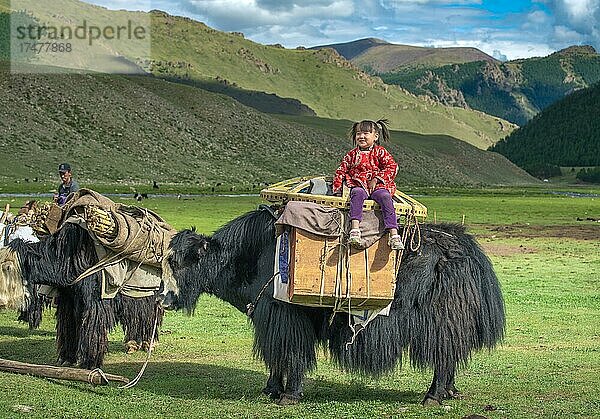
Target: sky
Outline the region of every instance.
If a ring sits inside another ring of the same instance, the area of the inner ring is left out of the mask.
[[[544,56],[572,45],[592,45],[600,52],[600,0],[371,0],[101,0],[83,0],[112,9],[144,10],[159,9],[174,15],[186,16],[204,23],[217,30],[231,32],[243,32],[246,38],[262,44],[281,44],[287,48],[306,47],[351,41],[369,37],[379,38],[390,43],[432,47],[474,47],[501,60]]]

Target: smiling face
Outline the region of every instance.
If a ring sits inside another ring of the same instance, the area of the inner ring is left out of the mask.
[[[355,141],[358,146],[362,149],[368,149],[373,146],[373,144],[378,140],[379,135],[376,131],[373,130],[369,131],[357,131],[355,135]]]

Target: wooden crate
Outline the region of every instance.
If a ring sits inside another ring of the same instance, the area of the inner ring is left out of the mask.
[[[368,249],[362,250],[352,248],[347,252],[346,247],[340,244],[339,238],[335,237],[326,238],[293,227],[290,237],[289,297],[291,302],[298,304],[335,307],[336,301],[344,307],[350,306],[356,310],[386,307],[393,299],[395,290],[394,271],[396,252],[391,250],[385,238],[380,240]]]

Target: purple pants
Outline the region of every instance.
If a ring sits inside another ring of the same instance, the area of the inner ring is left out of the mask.
[[[376,189],[372,194],[370,198],[372,199],[380,205],[384,221],[384,225],[386,229],[398,228],[397,219],[391,195],[387,189]],[[353,187],[350,192],[350,208],[349,215],[351,220],[355,220],[362,221],[363,215],[363,205],[365,200],[369,197],[367,193],[362,187]]]

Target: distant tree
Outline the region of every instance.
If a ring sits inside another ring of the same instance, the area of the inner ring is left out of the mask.
[[[559,176],[562,174],[559,166],[553,165],[545,163],[535,163],[523,167],[527,172],[536,177],[542,179]]]
[[[594,168],[587,168],[589,169],[584,168],[579,171],[576,176],[576,178],[584,182],[593,183],[600,183],[600,167],[596,167]]]

